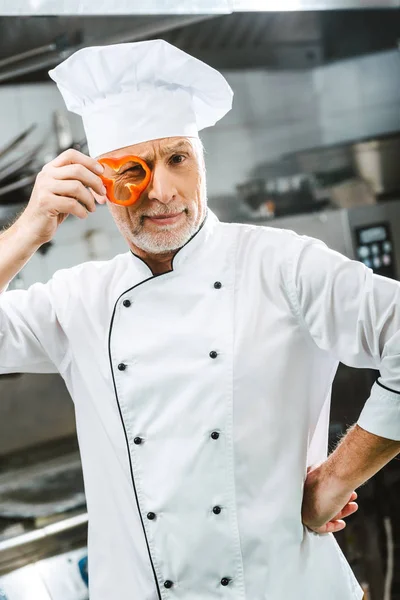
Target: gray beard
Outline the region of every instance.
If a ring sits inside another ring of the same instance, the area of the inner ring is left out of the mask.
[[[161,254],[173,251],[179,249],[189,241],[193,237],[200,227],[201,223],[197,224],[193,223],[183,229],[177,231],[165,229],[158,232],[158,234],[150,233],[142,231],[142,232],[132,237],[132,242],[139,248],[145,252],[153,254]]]

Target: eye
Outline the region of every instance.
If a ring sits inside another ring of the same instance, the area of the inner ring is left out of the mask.
[[[129,172],[136,174],[140,173],[143,169],[141,165],[136,165],[127,169],[120,174],[130,173]]]
[[[179,164],[183,162],[185,158],[185,156],[181,154],[176,154],[171,157],[170,162],[173,164]]]

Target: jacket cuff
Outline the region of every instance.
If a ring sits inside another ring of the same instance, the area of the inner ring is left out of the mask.
[[[357,423],[363,429],[378,436],[397,441],[400,441],[400,393],[385,388],[375,383],[372,387],[370,396],[363,408]]]

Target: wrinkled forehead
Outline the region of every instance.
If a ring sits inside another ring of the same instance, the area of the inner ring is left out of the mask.
[[[162,138],[133,145],[118,149],[100,156],[97,158],[104,158],[108,157],[113,158],[119,158],[128,155],[132,155],[137,156],[147,162],[153,161],[157,158],[162,158],[176,152],[193,151],[193,147],[189,138],[183,137],[172,137],[168,138]]]

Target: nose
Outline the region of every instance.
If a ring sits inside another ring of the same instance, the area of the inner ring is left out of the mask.
[[[147,189],[147,195],[150,200],[156,200],[164,204],[168,204],[176,198],[177,192],[172,175],[168,171],[164,165],[159,164],[154,167],[151,180]]]

